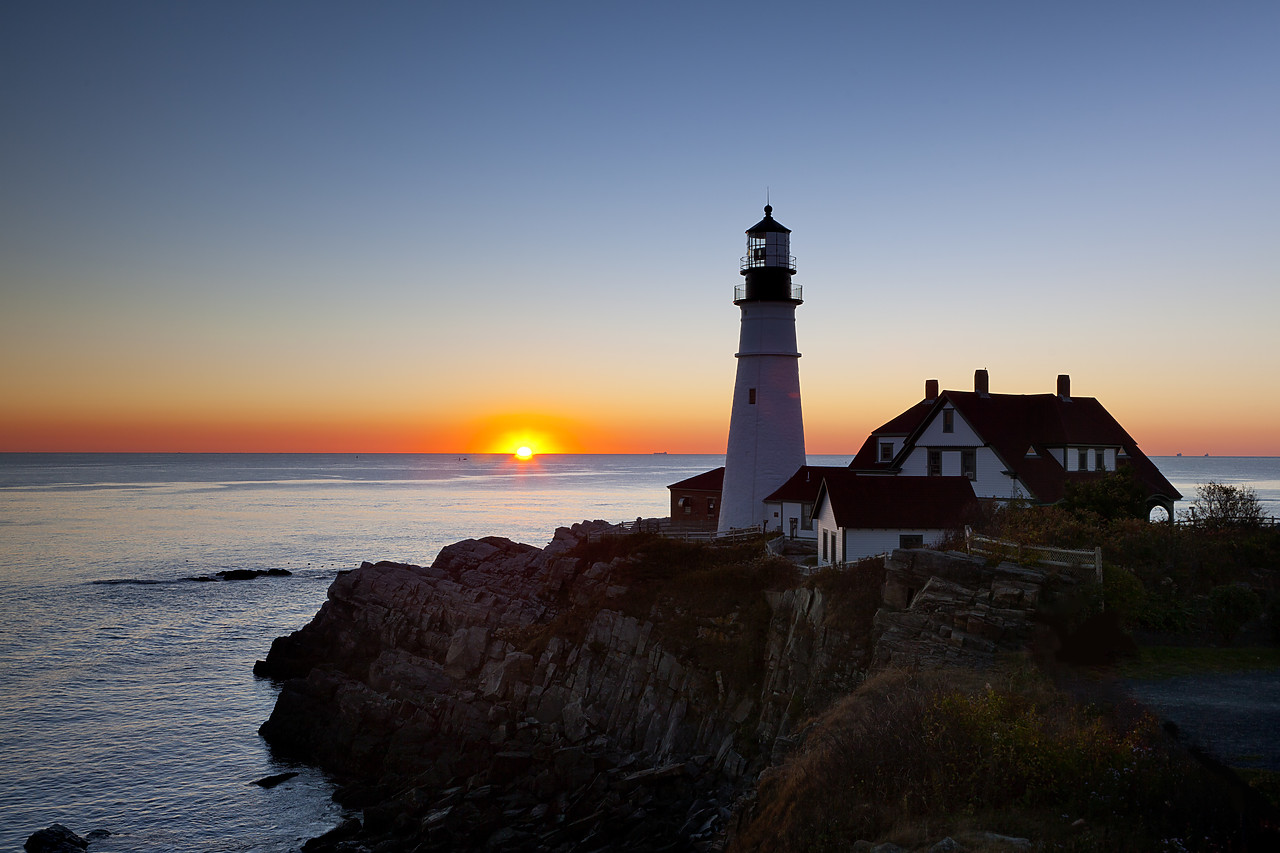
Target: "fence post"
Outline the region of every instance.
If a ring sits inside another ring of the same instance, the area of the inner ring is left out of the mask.
[[[1102,550],[1100,546],[1095,546],[1094,553],[1095,570],[1099,591],[1099,595],[1100,609],[1105,612],[1106,607],[1105,598],[1105,589],[1103,581],[1102,556]]]

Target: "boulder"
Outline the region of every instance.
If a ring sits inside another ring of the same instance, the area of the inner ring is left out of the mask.
[[[24,845],[24,850],[28,853],[80,853],[88,848],[88,843],[86,839],[79,836],[63,825],[55,823],[44,829],[38,831],[29,836]]]

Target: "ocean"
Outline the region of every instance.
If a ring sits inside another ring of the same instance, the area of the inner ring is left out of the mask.
[[[626,520],[668,514],[667,485],[723,463],[722,456],[670,455],[541,456],[524,463],[502,455],[180,454],[0,454],[0,768],[0,849],[19,850],[28,834],[58,821],[82,835],[99,828],[113,833],[90,848],[95,852],[290,851],[342,821],[342,810],[331,801],[332,782],[316,770],[275,759],[255,732],[274,706],[276,688],[252,675],[253,662],[265,656],[273,638],[302,627],[319,608],[336,573],[381,558],[427,565],[445,544],[491,534],[542,546],[558,527],[586,519]],[[1200,483],[1211,481],[1251,486],[1272,515],[1280,514],[1280,458],[1163,457],[1154,461],[1189,501]],[[223,570],[286,568],[292,575],[241,581],[198,582]],[[300,775],[270,790],[252,784],[253,780],[286,771]],[[811,465],[847,465],[849,456],[811,456]]]

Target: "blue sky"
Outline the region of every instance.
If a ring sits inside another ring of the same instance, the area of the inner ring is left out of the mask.
[[[1075,393],[1099,397],[1149,452],[1280,453],[1275,326],[1280,278],[1280,5],[1183,3],[532,4],[13,2],[0,9],[0,336],[0,392],[10,403],[4,449],[33,449],[50,436],[147,436],[154,449],[213,447],[201,424],[265,450],[337,446],[476,451],[494,422],[540,418],[562,449],[722,451],[735,363],[737,262],[767,194],[792,238],[806,301],[797,314],[810,451],[852,454],[868,430],[917,400],[926,377],[964,389],[978,366],[991,369],[993,391],[1049,392],[1058,373],[1072,373]]]

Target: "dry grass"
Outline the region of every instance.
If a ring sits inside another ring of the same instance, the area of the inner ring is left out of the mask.
[[[1187,849],[1228,849],[1237,838],[1239,817],[1229,792],[1188,757],[1169,747],[1156,721],[1147,715],[1109,716],[1077,706],[1041,680],[1021,672],[990,685],[985,676],[967,670],[925,673],[888,672],[877,675],[814,722],[803,745],[786,765],[766,773],[760,781],[755,812],[733,842],[730,851],[832,851],[849,849],[856,840],[893,841],[908,848],[950,835],[981,844],[980,830],[1031,838],[1067,850],[1159,849],[1161,839],[1175,839]],[[1083,817],[1084,828],[1071,824]]]

